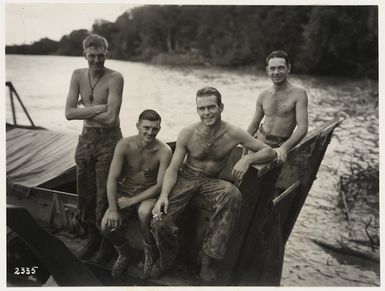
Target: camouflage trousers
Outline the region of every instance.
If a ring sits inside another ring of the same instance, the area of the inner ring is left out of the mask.
[[[77,169],[77,181],[78,207],[80,214],[80,218],[83,224],[87,226],[89,232],[94,232],[99,229],[102,217],[108,206],[106,188],[107,178],[115,147],[117,142],[122,138],[122,134],[120,128],[102,128],[84,127],[82,133],[79,137],[79,141],[76,149],[75,158]]]
[[[192,169],[184,165],[179,173],[176,184],[169,196],[169,204],[167,214],[163,214],[161,221],[152,220],[152,230],[160,255],[160,263],[162,267],[166,268],[170,267],[176,257],[179,245],[178,238],[178,228],[176,224],[176,218],[185,208],[194,194],[200,194],[210,203],[212,212],[208,227],[203,238],[203,252],[214,259],[222,259],[225,255],[230,235],[240,211],[242,199],[239,189],[233,184],[227,181],[211,177],[204,173]]]

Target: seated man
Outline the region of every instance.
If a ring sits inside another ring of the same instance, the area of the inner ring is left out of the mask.
[[[288,151],[301,141],[306,134],[308,129],[308,109],[307,111],[308,100],[306,90],[300,86],[292,84],[288,81],[288,77],[291,67],[287,53],[281,50],[271,52],[265,61],[267,65],[266,70],[272,81],[272,86],[261,92],[256,103],[256,109],[252,121],[247,130],[249,133],[275,149],[277,156],[277,161],[282,163],[286,160]],[[261,123],[262,117],[265,117],[263,125]],[[243,153],[247,153],[246,149]]]
[[[159,252],[159,258],[153,266],[150,275],[153,278],[159,277],[171,267],[176,257],[179,245],[178,240],[178,228],[175,223],[177,217],[185,208],[194,194],[199,193],[203,195],[212,206],[213,211],[208,228],[203,239],[203,252],[200,276],[203,282],[213,282],[216,278],[216,262],[225,256],[228,241],[241,207],[241,193],[234,184],[217,178],[220,172],[224,168],[232,150],[240,144],[256,153],[244,156],[234,166],[232,172],[234,182],[240,182],[251,164],[265,162],[274,158],[274,151],[262,142],[254,138],[240,128],[221,120],[221,116],[224,106],[221,100],[221,95],[215,88],[207,87],[199,90],[196,96],[197,112],[200,117],[201,121],[183,129],[179,134],[176,144],[176,148],[170,165],[165,172],[161,194],[153,210],[152,230]]]
[[[152,216],[151,212],[156,202],[156,198],[160,191],[164,173],[171,160],[172,152],[169,146],[155,138],[160,130],[161,117],[154,110],[146,110],[141,113],[137,124],[138,134],[122,139],[116,146],[108,177],[107,186],[108,208],[103,218],[101,226],[103,233],[114,245],[118,253],[118,257],[112,269],[112,276],[117,277],[121,275],[129,263],[129,247],[124,235],[123,228],[125,220],[130,218],[135,210],[138,214],[141,230],[144,240],[144,276],[147,276],[154,260],[155,242],[152,236],[150,228],[150,224]],[[127,171],[127,175],[118,192],[118,183],[121,175],[124,164]]]

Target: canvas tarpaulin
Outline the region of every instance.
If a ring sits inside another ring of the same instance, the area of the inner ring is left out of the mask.
[[[75,166],[74,156],[78,140],[78,136],[73,134],[67,134],[59,133],[48,130],[35,130],[19,128],[14,128],[6,132],[6,172],[8,182],[25,186],[32,187],[40,185],[62,174],[71,168]]]

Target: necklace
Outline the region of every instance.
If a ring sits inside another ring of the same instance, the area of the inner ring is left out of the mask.
[[[214,151],[215,147],[215,141],[221,137],[223,136],[226,131],[226,128],[222,128],[224,129],[220,129],[217,133],[213,134],[205,134],[200,132],[198,133],[201,137],[202,139],[202,143],[204,146],[204,147],[203,151],[207,154],[208,154],[213,151]]]
[[[88,71],[88,75],[89,85],[91,89],[91,95],[89,97],[90,102],[92,103],[94,100],[93,92],[95,87],[96,87],[97,84],[103,76],[105,71],[103,70],[102,74],[101,75],[97,81],[95,83],[93,87],[91,84],[91,82],[89,70]]]

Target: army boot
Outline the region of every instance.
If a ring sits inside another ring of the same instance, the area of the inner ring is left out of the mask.
[[[146,279],[150,278],[151,271],[153,264],[154,266],[155,261],[158,256],[158,252],[157,249],[156,244],[152,244],[152,245],[144,241],[144,259],[143,274],[143,278]]]
[[[118,257],[113,266],[112,271],[112,277],[116,278],[120,276],[128,266],[130,260],[129,247],[128,243],[127,242],[115,247],[118,253]]]

